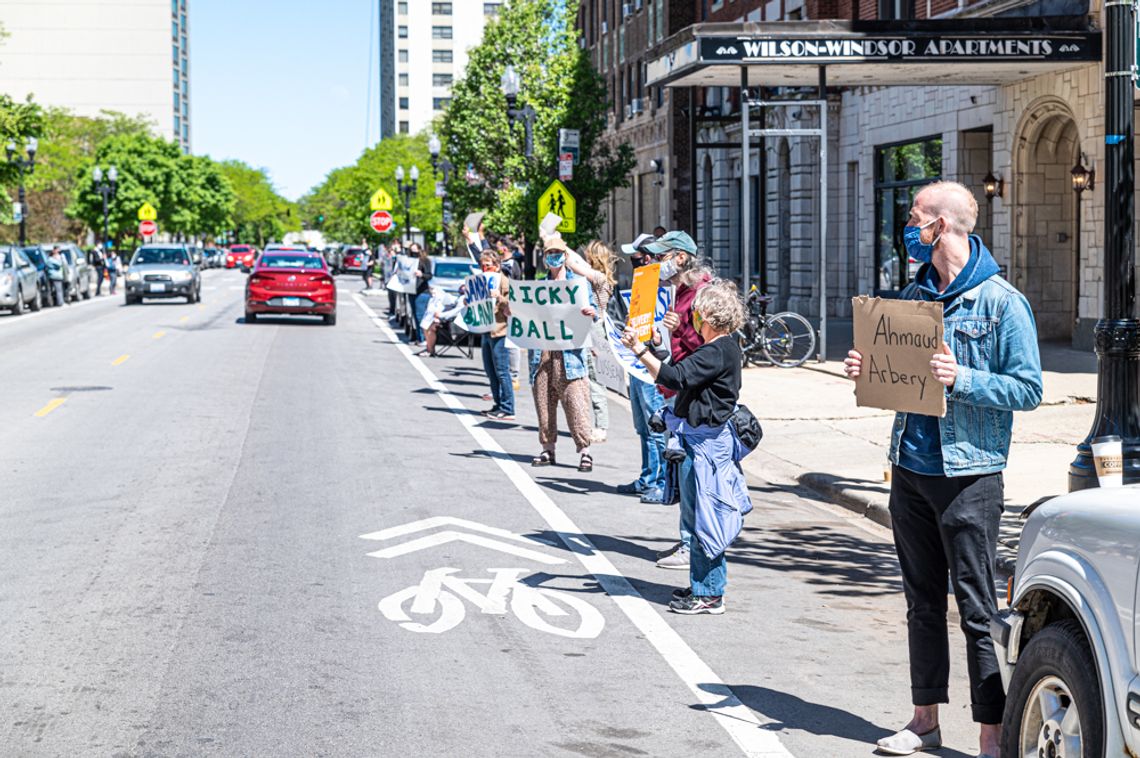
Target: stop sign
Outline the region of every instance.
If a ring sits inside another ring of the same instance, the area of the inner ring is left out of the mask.
[[[157,231],[157,225],[155,221],[149,220],[144,220],[139,223],[139,234],[143,236],[149,236],[154,235]]]
[[[391,214],[386,211],[376,211],[370,215],[370,224],[372,229],[378,233],[387,233],[393,228],[393,220]]]

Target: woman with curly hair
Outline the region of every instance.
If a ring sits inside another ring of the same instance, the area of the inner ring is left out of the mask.
[[[592,329],[592,345],[588,352],[588,373],[592,410],[593,426],[591,438],[593,443],[600,443],[606,441],[609,422],[606,388],[598,381],[596,369],[598,350],[608,350],[604,316],[616,283],[615,260],[613,251],[601,241],[595,239],[585,247],[585,259],[590,268],[602,276],[590,276],[590,283],[598,314]]]

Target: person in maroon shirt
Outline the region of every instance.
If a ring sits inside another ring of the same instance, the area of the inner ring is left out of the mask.
[[[645,252],[656,256],[661,264],[661,282],[668,282],[675,287],[673,308],[664,315],[663,324],[671,333],[670,351],[672,364],[680,362],[703,345],[703,340],[692,324],[692,305],[698,291],[712,280],[711,273],[701,265],[694,240],[684,231],[670,231],[642,248]],[[680,540],[671,548],[658,555],[657,565],[662,568],[682,570],[689,570],[689,554],[692,536],[685,524],[693,522],[695,505],[682,489],[680,504]],[[669,407],[675,402],[676,392],[658,385]],[[659,345],[660,336],[655,331],[653,339]],[[670,465],[692,466],[687,457],[685,463]],[[681,471],[676,481],[681,481],[686,472]]]

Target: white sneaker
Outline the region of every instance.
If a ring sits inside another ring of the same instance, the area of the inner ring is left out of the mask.
[[[674,552],[660,559],[656,563],[657,567],[665,569],[684,570],[688,570],[690,566],[690,550],[682,545],[681,547]]]
[[[878,740],[877,745],[879,751],[891,755],[909,755],[920,751],[937,749],[942,746],[940,728],[936,728],[925,734],[919,735],[908,729],[904,729],[890,736]]]

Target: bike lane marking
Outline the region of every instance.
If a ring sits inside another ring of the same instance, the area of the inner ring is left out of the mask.
[[[794,758],[775,733],[764,729],[755,713],[741,702],[724,682],[662,617],[605,555],[599,551],[558,505],[485,430],[477,426],[479,418],[471,415],[465,407],[396,334],[382,317],[375,313],[357,293],[352,296],[358,306],[398,349],[477,442],[489,455],[582,565],[599,583],[615,603],[747,756],[755,758]]]

